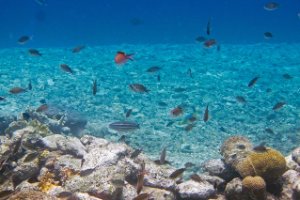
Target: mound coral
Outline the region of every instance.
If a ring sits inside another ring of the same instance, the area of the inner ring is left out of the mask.
[[[242,182],[242,188],[243,192],[246,196],[246,198],[250,200],[250,199],[261,200],[265,200],[266,198],[266,184],[263,178],[259,176],[253,176],[255,177],[249,176],[248,176],[244,178]]]
[[[273,149],[267,147],[266,151],[260,152],[256,152],[254,151],[250,153],[249,154],[246,158],[239,162],[235,167],[235,168],[239,173],[242,177],[251,176],[260,176],[268,183],[272,183],[276,181],[286,170],[286,162],[284,156],[279,152]]]

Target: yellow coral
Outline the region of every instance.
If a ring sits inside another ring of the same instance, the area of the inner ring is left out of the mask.
[[[54,175],[55,174],[51,173],[49,171],[45,173],[41,179],[38,185],[38,186],[42,192],[46,192],[50,190],[53,186],[57,186],[57,184],[55,184]]]
[[[259,176],[253,176],[255,177],[249,176],[248,176],[244,178],[242,182],[243,191],[246,197],[246,198],[250,199],[261,200],[265,200],[266,198],[266,184],[263,178]]]
[[[284,156],[279,152],[273,149],[267,147],[266,151],[260,152],[253,152],[249,154],[246,158],[241,161],[236,165],[236,169],[242,177],[251,176],[261,176],[267,183],[271,183],[277,180],[286,170],[286,162]]]

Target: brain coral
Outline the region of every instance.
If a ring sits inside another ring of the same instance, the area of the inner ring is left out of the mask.
[[[244,193],[247,197],[249,199],[263,200],[266,199],[266,184],[263,178],[259,176],[253,176],[255,177],[249,176],[248,176],[244,178],[242,182],[242,189]]]

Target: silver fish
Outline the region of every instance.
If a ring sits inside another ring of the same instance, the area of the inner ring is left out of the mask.
[[[109,128],[119,132],[124,132],[133,131],[140,128],[139,124],[138,124],[135,122],[121,121],[117,121],[119,122],[114,122],[110,124],[109,123]]]

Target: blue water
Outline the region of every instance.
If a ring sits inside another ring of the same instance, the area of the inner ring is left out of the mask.
[[[207,159],[219,157],[219,148],[223,140],[230,136],[240,134],[248,137],[256,144],[263,142],[287,154],[300,143],[300,25],[300,20],[297,15],[300,10],[300,4],[297,0],[277,1],[281,6],[276,11],[267,11],[262,8],[267,1],[242,1],[238,0],[224,1],[217,0],[205,1],[198,0],[176,1],[140,0],[122,1],[112,0],[60,1],[48,0],[45,5],[39,5],[33,0],[2,0],[0,16],[0,95],[7,99],[0,102],[0,116],[16,115],[28,108],[36,108],[41,105],[40,101],[44,100],[49,104],[80,112],[89,121],[84,132],[115,141],[122,135],[109,129],[108,125],[112,122],[123,120],[127,109],[134,109],[129,119],[140,124],[139,130],[126,134],[127,143],[136,148],[143,148],[146,154],[155,160],[163,147],[167,147],[169,160],[178,168],[188,161],[199,164]],[[220,52],[216,46],[207,48],[194,40],[198,36],[206,36],[206,24],[211,18],[212,34],[208,38],[215,38],[220,46]],[[121,65],[114,64],[114,56],[119,50],[134,54],[134,60]],[[134,83],[143,84],[151,91],[147,94],[138,94],[130,90],[128,85]],[[33,90],[17,95],[8,94],[12,87],[27,87],[29,80],[32,82]],[[185,131],[185,127],[189,124],[185,118],[193,114],[197,117],[195,125],[191,131]],[[183,114],[178,117],[171,116],[170,111],[180,104],[184,110]],[[60,68],[62,63],[68,64],[74,70],[74,75],[63,72]],[[16,40],[23,35],[33,36],[25,45],[19,45]],[[93,97],[91,89],[93,78],[98,80],[98,93]],[[85,49],[76,54],[72,53],[71,48],[80,44],[86,45]],[[43,56],[33,57],[28,52],[28,48],[37,48]],[[151,75],[145,71],[152,66],[160,66],[162,70]],[[209,104],[209,122],[203,122],[204,109]],[[251,88],[246,85],[256,76],[260,77],[257,83]],[[274,37],[266,41],[263,34],[266,30],[272,32]],[[280,101],[286,103],[281,109],[274,111],[273,106]],[[245,103],[238,102],[236,96],[242,96],[246,99]],[[189,68],[192,72],[193,79],[186,74]],[[285,78],[283,74],[287,74],[292,78]],[[157,75],[161,76],[161,81],[157,81]],[[168,122],[174,123],[167,127]]]

